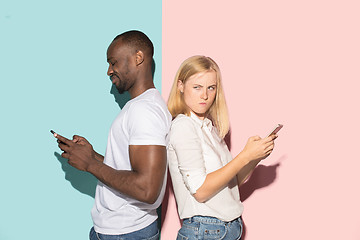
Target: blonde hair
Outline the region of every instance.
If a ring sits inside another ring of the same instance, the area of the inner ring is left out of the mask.
[[[217,89],[215,99],[211,107],[209,108],[208,113],[209,117],[219,132],[219,136],[223,139],[229,130],[229,120],[227,108],[224,93],[221,82],[221,75],[220,70],[216,62],[209,57],[201,56],[192,56],[184,61],[177,72],[170,93],[168,101],[168,108],[173,118],[180,114],[184,114],[190,117],[190,113],[183,99],[183,96],[178,87],[178,80],[182,80],[183,84],[192,76],[198,73],[212,70],[216,72],[216,79]]]

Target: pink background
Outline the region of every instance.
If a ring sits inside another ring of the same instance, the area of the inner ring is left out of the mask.
[[[243,215],[246,226],[245,240],[276,239],[348,239],[360,239],[360,196],[359,192],[360,174],[359,139],[360,133],[359,98],[360,62],[360,1],[225,1],[183,0],[179,1],[163,1],[163,64],[162,89],[163,95],[166,100],[174,77],[181,62],[189,56],[200,54],[212,57],[220,66],[231,119],[231,151],[234,156],[241,151],[248,137],[258,134],[263,137],[278,123],[283,123],[284,127],[279,134],[273,154],[261,163],[247,184],[240,189],[246,210]],[[171,195],[162,228],[162,240],[174,239],[180,226],[173,198]]]

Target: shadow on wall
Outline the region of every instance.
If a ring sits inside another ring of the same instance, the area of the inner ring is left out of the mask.
[[[169,201],[169,196],[172,195],[174,196],[173,187],[171,178],[169,170],[168,169],[167,177],[168,175],[167,179],[166,188],[163,201],[161,205],[161,215],[159,215],[161,220],[161,223],[163,223],[165,219],[167,212]],[[182,223],[182,222],[177,214],[178,220],[179,221]],[[176,214],[177,212],[178,214],[177,208],[176,209]]]
[[[278,160],[276,164],[268,166],[262,165],[258,165],[254,170],[252,174],[248,180],[243,184],[239,187],[240,193],[240,197],[242,202],[246,201],[257,189],[263,188],[268,186],[274,182],[276,178],[277,174],[277,170],[280,165],[281,165],[281,161],[285,159],[287,157],[284,155]],[[243,223],[244,227],[243,231],[242,240],[246,240],[246,223],[245,219],[243,219]]]
[[[224,140],[230,152],[231,150],[231,128],[226,135],[225,134]]]
[[[276,164],[268,166],[262,165],[258,165],[253,172],[250,178],[245,183],[241,185],[240,190],[241,200],[242,202],[246,201],[255,190],[269,186],[269,185],[275,181],[277,173],[276,172],[277,168],[280,166],[280,162],[276,163]]]
[[[67,159],[61,157],[60,153],[55,152],[54,154],[60,163],[63,171],[64,171],[65,175],[65,179],[70,182],[73,187],[80,192],[89,196],[93,198],[95,197],[95,191],[97,183],[98,180],[91,174],[90,173],[78,170],[70,165],[68,164]]]
[[[112,85],[110,92],[114,97],[116,102],[120,108],[121,110],[127,102],[131,99],[129,92],[125,92],[122,94],[119,93],[115,86],[116,85]]]

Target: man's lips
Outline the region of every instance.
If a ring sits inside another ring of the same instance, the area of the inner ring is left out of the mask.
[[[110,76],[110,78],[113,84],[115,84],[116,79],[119,79],[119,77],[115,75],[111,75],[113,76]]]

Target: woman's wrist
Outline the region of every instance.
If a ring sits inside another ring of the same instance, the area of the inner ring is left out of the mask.
[[[252,161],[253,159],[252,160],[251,156],[248,151],[244,150],[243,150],[238,154],[237,158],[241,161],[240,162],[244,163],[244,165],[245,165]]]

